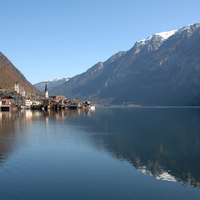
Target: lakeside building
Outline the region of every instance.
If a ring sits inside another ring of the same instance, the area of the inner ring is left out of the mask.
[[[20,94],[25,97],[25,92],[24,87],[20,86],[22,87],[20,87],[18,82],[16,80],[14,87],[14,91],[19,94]]]
[[[1,99],[0,102],[0,110],[3,111],[9,111],[11,105],[11,101],[8,99]]]
[[[45,85],[45,92],[43,97],[31,97],[25,96],[25,92],[23,87],[20,88],[18,82],[15,82],[15,92],[5,92],[5,90],[4,89],[4,93],[1,97],[0,109],[1,108],[6,106],[4,105],[10,105],[6,107],[10,108],[8,109],[13,108],[21,109],[23,108],[40,109],[42,110],[47,109],[59,110],[64,109],[89,108],[90,108],[90,102],[88,101],[80,102],[78,98],[74,99],[69,99],[64,96],[60,95],[51,97],[49,97],[47,86],[47,82]]]
[[[17,93],[19,93],[19,84],[16,80],[14,87],[14,91]]]
[[[25,107],[27,108],[31,108],[31,107],[33,103],[30,99],[26,99],[25,102]]]
[[[19,94],[15,92],[14,93],[10,93],[4,94],[1,98],[2,100],[6,100],[6,99],[10,101],[13,107],[14,106],[18,107],[25,106],[26,102],[26,98],[20,94]]]

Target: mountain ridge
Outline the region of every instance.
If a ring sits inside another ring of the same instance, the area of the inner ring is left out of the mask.
[[[155,34],[145,40],[141,40],[135,43],[131,49],[120,54],[119,52],[112,60],[113,55],[106,62],[100,62],[95,65],[82,74],[72,78],[61,86],[51,89],[49,93],[61,93],[67,97],[71,98],[90,99],[97,103],[107,105],[126,105],[130,104],[153,105],[198,105],[200,97],[200,60],[199,47],[198,45],[200,41],[200,23],[195,23],[197,24],[188,25],[177,30],[175,30],[173,34],[163,40],[161,37],[162,34]]]
[[[45,84],[47,83],[49,89],[50,88],[55,87],[60,85],[64,83],[70,79],[71,78],[55,78],[57,79],[48,80],[37,83],[33,85],[35,87],[42,92],[44,92],[45,88]]]

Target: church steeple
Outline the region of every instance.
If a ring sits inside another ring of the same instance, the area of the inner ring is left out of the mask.
[[[45,84],[45,98],[49,98],[47,86],[47,81]]]

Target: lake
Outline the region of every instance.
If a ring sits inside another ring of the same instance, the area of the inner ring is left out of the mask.
[[[0,112],[0,200],[57,199],[82,199],[91,200],[98,199],[105,200],[110,199],[163,200],[173,199],[188,200],[200,200],[200,108],[190,107],[138,107],[136,108],[97,108],[93,111],[71,110],[56,112],[50,111],[46,112],[25,110],[17,112]]]

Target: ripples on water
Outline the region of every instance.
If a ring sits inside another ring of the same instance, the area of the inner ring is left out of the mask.
[[[98,108],[94,111],[68,110],[60,112],[21,111],[17,112],[0,112],[0,199],[98,199],[200,199],[200,108],[148,108]]]

